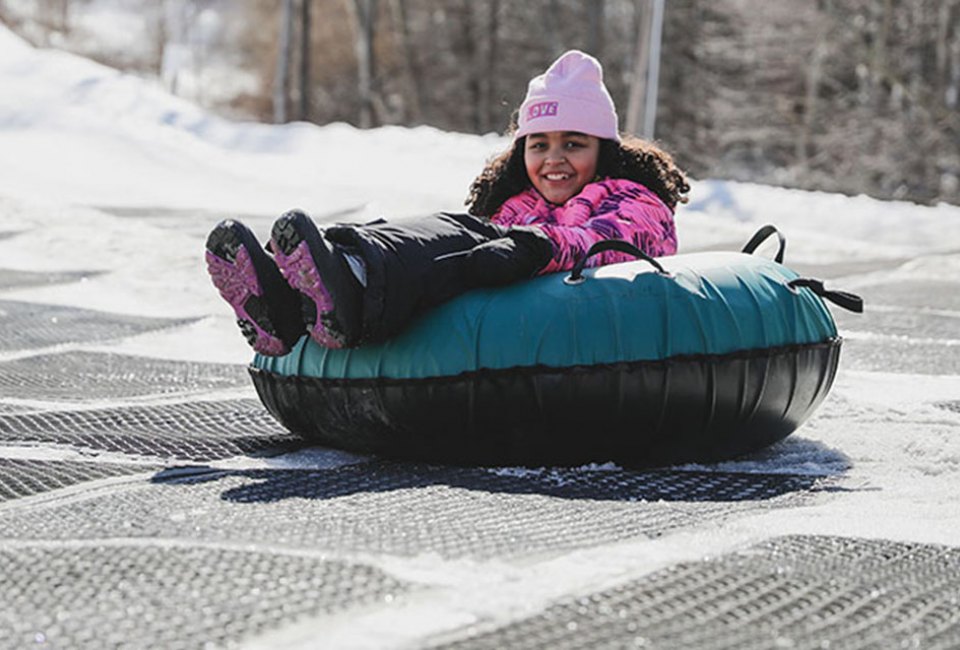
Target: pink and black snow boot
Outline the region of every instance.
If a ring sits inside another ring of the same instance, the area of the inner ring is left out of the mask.
[[[265,355],[278,356],[286,354],[305,333],[305,326],[301,315],[299,294],[287,284],[276,265],[259,243],[251,230],[237,221],[225,220],[217,225],[208,236],[205,255],[209,272],[213,282],[221,295],[233,308],[240,328],[247,341],[255,351]]]
[[[352,347],[360,344],[363,288],[339,246],[327,240],[308,215],[298,210],[291,210],[282,215],[273,226],[270,245],[277,264],[286,281],[304,297],[302,317],[308,332],[317,343],[328,348]]]

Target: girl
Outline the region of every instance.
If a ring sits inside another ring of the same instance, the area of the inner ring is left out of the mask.
[[[215,226],[206,243],[206,261],[215,286],[233,308],[245,337],[255,350],[266,355],[285,355],[305,332],[320,344],[335,349],[384,340],[402,330],[413,317],[471,288],[507,284],[538,274],[569,270],[594,242],[609,239],[627,240],[651,256],[674,255],[677,247],[673,214],[676,204],[686,202],[689,184],[670,156],[651,144],[635,138],[620,140],[616,110],[603,81],[599,61],[581,51],[568,51],[531,82],[519,114],[512,147],[488,164],[471,186],[468,198],[469,214],[444,213],[398,224],[379,221],[364,225],[337,225],[320,230],[303,211],[288,211],[274,223],[267,254],[247,227],[231,219]],[[593,266],[633,259],[619,252],[606,252],[589,261]]]

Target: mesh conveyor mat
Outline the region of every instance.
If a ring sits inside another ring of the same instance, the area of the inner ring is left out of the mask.
[[[841,334],[845,331],[868,332],[917,340],[955,340],[960,337],[960,313],[956,316],[946,314],[930,313],[908,308],[889,310],[871,310],[865,298],[865,313],[857,314],[838,309],[833,312]]]
[[[235,647],[240,640],[307,616],[315,616],[388,601],[408,590],[408,586],[366,565],[265,553],[199,548],[173,548],[112,546],[69,548],[0,548],[0,648],[162,648],[166,649]]]
[[[741,514],[808,503],[814,496],[811,478],[757,476],[753,489],[746,486],[751,476],[678,472],[568,472],[565,486],[552,477],[499,476],[483,470],[374,462],[328,470],[267,470],[224,472],[168,479],[160,474],[154,483],[84,500],[73,499],[69,505],[36,508],[0,516],[0,525],[5,537],[23,539],[88,539],[114,536],[122,521],[124,535],[177,537],[210,541],[263,542],[344,553],[383,553],[402,556],[432,553],[447,558],[497,558],[557,552],[639,537],[650,539],[681,528],[703,527]],[[688,501],[681,490],[690,488]]]
[[[922,280],[910,280],[888,281],[883,284],[859,287],[856,291],[866,301],[868,312],[871,306],[892,305],[910,308],[960,311],[960,282],[941,281],[926,279]]]
[[[557,603],[535,616],[494,629],[474,628],[449,636],[434,648],[599,648],[719,649],[821,648],[856,650],[897,648],[952,649],[960,646],[960,548],[831,537],[795,536],[778,538],[744,551],[704,561],[679,564],[616,588]]]
[[[109,340],[190,323],[197,319],[164,319],[114,314],[77,308],[12,301],[0,300],[0,350],[15,350],[39,348],[60,344]]]
[[[517,494],[531,494],[569,499],[586,499],[595,501],[680,502],[732,502],[765,500],[809,489],[819,481],[818,477],[803,475],[664,470],[631,471],[625,470],[596,471],[573,468],[556,468],[533,470],[514,468],[472,468],[385,461],[344,467],[335,470],[309,471],[287,476],[268,471],[249,471],[242,474],[258,480],[246,487],[226,494],[232,500],[247,502],[270,501],[293,496],[325,498],[375,490],[388,490],[442,485],[482,492]],[[195,478],[187,477],[179,480],[193,482]]]
[[[245,366],[238,365],[173,361],[117,354],[72,351],[63,353],[37,356],[0,363],[0,391],[6,397],[73,402],[86,402],[92,400],[175,394],[248,386],[250,382]]]
[[[300,438],[288,434],[253,398],[207,402],[190,402],[160,405],[76,411],[58,411],[0,415],[0,442],[51,442],[89,449],[194,461],[210,460],[261,451],[300,442]]]
[[[61,488],[80,483],[105,478],[154,471],[160,468],[141,465],[124,465],[108,463],[79,462],[13,459],[0,458],[0,501],[8,500]]]
[[[957,413],[960,413],[960,400],[952,401],[940,402],[934,405],[939,408]]]
[[[841,367],[846,370],[857,370],[909,374],[946,375],[960,375],[960,346],[923,342],[913,342],[905,340],[844,338]]]
[[[6,269],[0,268],[0,290],[31,287],[80,281],[85,278],[97,277],[101,272],[87,271],[63,272],[34,272]]]

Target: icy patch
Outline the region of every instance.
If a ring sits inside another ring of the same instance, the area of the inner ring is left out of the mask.
[[[240,470],[271,469],[302,470],[328,470],[342,467],[370,462],[372,458],[334,449],[318,447],[311,447],[293,452],[265,458],[257,458],[240,456],[210,463],[209,466],[219,469]]]
[[[496,467],[482,468],[487,472],[494,475],[507,478],[536,479],[557,486],[572,484],[571,478],[578,473],[589,472],[623,472],[623,468],[612,462],[604,463],[591,463],[576,467],[540,467],[536,468],[522,467]]]
[[[94,462],[108,464],[155,466],[168,463],[169,459],[144,455],[127,454],[105,451],[99,451],[85,448],[81,449],[68,445],[53,443],[38,443],[34,445],[24,445],[6,444],[0,445],[0,458],[11,460]]]

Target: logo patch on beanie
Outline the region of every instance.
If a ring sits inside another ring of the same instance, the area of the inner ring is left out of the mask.
[[[536,119],[541,117],[556,116],[558,112],[558,101],[550,101],[546,102],[542,102],[528,106],[527,119],[530,120]]]

